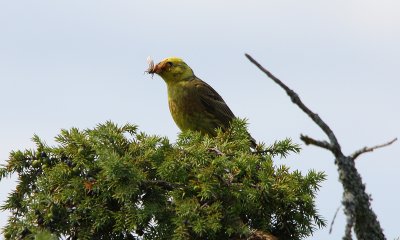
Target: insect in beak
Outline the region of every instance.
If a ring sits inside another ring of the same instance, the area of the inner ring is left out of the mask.
[[[147,58],[148,68],[145,72],[148,72],[146,73],[154,75],[155,71],[155,66],[154,62],[151,57],[152,56],[148,56]]]

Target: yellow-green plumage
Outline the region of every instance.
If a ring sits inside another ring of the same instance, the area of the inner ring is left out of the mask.
[[[198,131],[215,137],[217,128],[227,129],[235,116],[220,95],[209,85],[195,76],[192,69],[184,62],[180,59],[175,57],[165,59],[155,66],[149,69],[149,73],[155,73],[162,77],[167,84],[169,108],[172,116],[178,127],[183,131],[189,130]],[[251,138],[253,147],[255,144]]]

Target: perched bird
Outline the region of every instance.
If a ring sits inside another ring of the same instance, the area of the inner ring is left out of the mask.
[[[183,131],[189,130],[196,131],[212,136],[216,136],[216,129],[220,128],[224,130],[228,128],[235,116],[223,99],[210,85],[195,76],[193,71],[182,59],[174,57],[166,58],[155,66],[153,61],[149,56],[148,60],[149,66],[148,73],[152,74],[156,74],[162,77],[167,84],[169,109],[174,120],[178,127]],[[249,134],[249,138],[251,142],[251,146],[255,148],[256,144],[254,139]]]

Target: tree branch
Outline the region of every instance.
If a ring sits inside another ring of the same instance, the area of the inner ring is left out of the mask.
[[[353,161],[354,160],[359,156],[364,153],[369,152],[371,152],[375,150],[375,149],[382,148],[388,146],[392,144],[396,141],[397,141],[397,138],[394,138],[394,139],[390,141],[383,144],[378,145],[371,147],[365,147],[361,149],[360,149],[353,153],[350,157]]]
[[[344,189],[342,202],[347,220],[344,239],[351,240],[351,230],[353,229],[358,239],[386,239],[376,215],[371,207],[370,197],[365,191],[365,186],[360,175],[356,169],[354,159],[361,154],[365,152],[369,152],[375,149],[392,144],[396,139],[384,144],[369,148],[364,148],[356,152],[350,156],[346,156],[342,153],[341,148],[333,132],[327,124],[316,114],[303,104],[298,95],[280,80],[262,66],[248,54],[245,54],[248,59],[277,84],[284,89],[294,103],[314,121],[325,133],[328,137],[330,142],[316,140],[307,136],[302,135],[301,138],[307,145],[311,144],[330,150],[335,157],[335,163],[338,167],[339,179],[342,184]]]
[[[343,199],[342,203],[344,206],[344,212],[346,216],[345,234],[344,235],[343,240],[352,240],[352,230],[356,221],[357,215],[357,204],[355,198],[356,198],[353,194],[353,193],[349,191],[345,191],[343,195]],[[368,232],[368,228],[364,230]],[[366,227],[365,225],[364,228]],[[360,238],[363,239],[365,238]]]
[[[327,124],[320,118],[318,114],[316,114],[313,112],[306,106],[304,104],[301,100],[297,93],[295,92],[287,86],[279,79],[266,69],[248,54],[245,54],[246,57],[263,72],[271,79],[286,91],[287,95],[291,98],[292,102],[295,104],[313,120],[326,134],[330,140],[332,146],[335,150],[335,152],[339,152],[340,150],[340,146],[336,137],[333,132]]]
[[[333,151],[333,147],[326,141],[322,141],[316,140],[312,138],[307,136],[308,135],[302,135],[301,133],[300,139],[307,145],[313,145]]]
[[[337,209],[334,215],[330,225],[329,234],[333,233],[332,232],[334,223],[337,216],[337,214],[341,207],[341,204]]]
[[[221,156],[226,155],[217,148],[215,147],[212,148],[209,148],[208,151],[214,153],[218,156]]]

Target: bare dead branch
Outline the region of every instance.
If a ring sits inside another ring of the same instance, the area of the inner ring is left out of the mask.
[[[333,146],[332,148],[331,144],[326,141],[324,141],[316,140],[312,138],[307,136],[308,135],[302,135],[301,133],[300,139],[307,145],[313,145],[333,151]]]
[[[343,240],[352,240],[352,230],[355,224],[358,217],[356,208],[357,208],[356,200],[356,196],[350,191],[345,191],[343,194],[343,199],[342,203],[344,207],[344,212],[346,216],[345,234],[343,238]],[[363,230],[367,232],[369,230],[367,226],[367,229]],[[380,239],[384,239],[384,237],[382,238],[377,238]],[[366,239],[364,238],[358,238],[361,239]],[[353,161],[350,162],[354,163]]]
[[[352,240],[352,231],[354,224],[354,219],[351,217],[347,216],[347,220],[345,228],[345,237],[344,235],[343,240]]]
[[[215,147],[212,148],[209,148],[208,151],[214,153],[218,156],[221,156],[226,155],[217,148]]]
[[[306,106],[304,104],[301,100],[297,93],[295,92],[287,86],[279,79],[266,69],[248,54],[245,54],[246,57],[263,72],[276,83],[285,90],[287,94],[291,99],[294,104],[295,104],[313,120],[326,134],[330,140],[332,146],[335,150],[335,152],[339,152],[340,150],[340,146],[336,137],[333,132],[327,124],[320,118],[318,114],[316,114],[313,112]]]
[[[364,153],[369,152],[371,152],[379,148],[382,148],[388,146],[392,144],[396,141],[397,141],[397,138],[394,138],[394,139],[390,141],[383,144],[378,145],[371,147],[365,147],[361,149],[360,149],[353,153],[350,157],[353,161],[354,160],[359,156]]]
[[[334,215],[330,225],[329,234],[331,234],[333,229],[333,226],[339,210],[340,210],[341,206],[341,204],[337,209]]]
[[[316,140],[307,136],[300,136],[305,143],[315,145],[327,149],[332,152],[335,157],[335,164],[337,165],[339,174],[339,180],[342,184],[344,189],[342,202],[347,220],[344,239],[347,240],[352,240],[351,232],[353,228],[358,239],[386,239],[376,215],[372,209],[370,201],[370,197],[365,191],[365,186],[362,181],[362,179],[355,166],[354,158],[365,152],[372,151],[377,148],[392,144],[390,143],[380,145],[370,148],[364,148],[354,153],[353,156],[346,156],[342,153],[341,148],[333,132],[327,124],[316,114],[303,104],[298,95],[280,80],[262,66],[248,54],[245,54],[248,59],[277,84],[284,89],[294,103],[314,121],[325,133],[328,137],[330,142]]]

